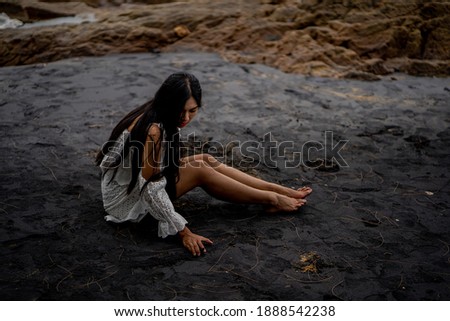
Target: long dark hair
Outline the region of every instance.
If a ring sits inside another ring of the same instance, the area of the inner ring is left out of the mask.
[[[154,123],[160,123],[165,132],[165,138],[161,130],[160,139],[167,139],[164,157],[164,163],[166,166],[162,172],[149,178],[147,183],[165,176],[167,180],[167,184],[166,189],[170,197],[174,200],[176,193],[175,185],[178,179],[179,173],[180,149],[179,129],[178,128],[183,110],[188,99],[192,97],[196,102],[199,107],[201,106],[202,92],[200,84],[197,78],[193,75],[188,73],[181,72],[170,75],[163,83],[156,93],[154,98],[128,113],[114,128],[108,141],[102,147],[96,157],[96,165],[100,165],[104,157],[125,129],[129,127],[137,117],[141,116],[133,127],[127,140],[125,141],[123,154],[116,158],[115,161],[107,165],[107,169],[116,169],[132,150],[131,157],[131,165],[132,173],[127,192],[130,193],[136,185],[142,166],[144,145],[147,139],[150,127]],[[154,146],[161,146],[160,142],[155,142]]]

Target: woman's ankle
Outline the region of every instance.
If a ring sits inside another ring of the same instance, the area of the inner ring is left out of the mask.
[[[278,193],[274,191],[268,191],[268,202],[266,202],[266,206],[267,205],[275,207],[277,206],[279,202]]]

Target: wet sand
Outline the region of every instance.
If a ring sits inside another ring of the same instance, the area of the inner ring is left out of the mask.
[[[2,300],[450,300],[449,210],[450,90],[448,78],[416,78],[399,74],[391,75],[376,82],[315,78],[289,74],[264,66],[231,64],[210,53],[173,53],[169,54],[135,54],[65,60],[52,63],[0,68],[1,184],[1,248],[0,291]],[[181,133],[195,152],[208,151],[251,174],[292,187],[311,186],[314,190],[307,205],[296,213],[266,214],[260,206],[230,204],[213,199],[201,190],[195,190],[176,202],[177,211],[189,221],[192,230],[214,240],[206,255],[196,259],[181,247],[177,238],[158,239],[154,220],[149,218],[138,224],[115,224],[105,222],[101,199],[99,170],[93,164],[94,153],[108,137],[112,128],[125,112],[148,99],[168,74],[181,69],[195,73],[203,84],[205,106],[195,121]],[[310,158],[298,158],[308,147]],[[247,147],[239,152],[238,145]]]

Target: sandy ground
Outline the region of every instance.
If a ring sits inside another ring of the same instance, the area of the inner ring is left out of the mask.
[[[0,69],[1,187],[0,215],[1,238],[0,299],[7,300],[378,300],[450,300],[449,210],[450,90],[448,78],[416,78],[397,74],[375,82],[315,78],[286,74],[266,66],[229,64],[213,54],[174,53],[161,55],[145,54],[73,59],[52,63]],[[196,190],[176,202],[176,208],[190,223],[192,230],[213,239],[214,243],[201,258],[193,258],[180,245],[177,238],[157,239],[155,222],[149,218],[138,224],[114,224],[105,222],[101,199],[99,170],[93,164],[93,155],[107,138],[113,126],[127,111],[151,97],[155,90],[170,73],[179,70],[194,72],[203,84],[205,106],[196,120],[181,132],[191,148],[211,152],[223,160],[255,175],[293,187],[308,185],[314,189],[307,206],[295,213],[268,215],[259,206],[236,205],[214,200],[201,190]]]

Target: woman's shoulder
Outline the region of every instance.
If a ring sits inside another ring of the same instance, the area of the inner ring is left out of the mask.
[[[147,136],[152,138],[153,139],[159,139],[161,136],[161,132],[162,134],[163,129],[160,123],[152,123],[148,131],[148,135]]]
[[[159,138],[161,134],[162,130],[162,124],[158,123],[154,122],[156,123],[152,123],[149,128],[147,134],[147,136],[154,138]],[[128,126],[124,132],[126,132],[131,133],[133,130],[138,120],[141,116],[139,116],[134,120],[130,126]]]

